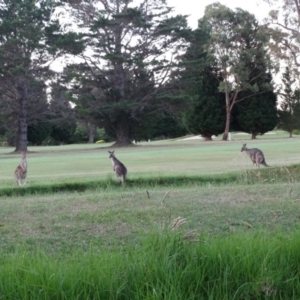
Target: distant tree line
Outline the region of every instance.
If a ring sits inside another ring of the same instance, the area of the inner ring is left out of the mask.
[[[198,28],[193,30],[188,27],[186,16],[172,14],[172,8],[163,0],[141,0],[136,3],[129,0],[68,1],[44,0],[30,0],[24,1],[0,0],[0,137],[17,151],[26,150],[28,143],[32,145],[93,142],[97,140],[116,141],[116,146],[124,146],[136,141],[160,138],[173,138],[191,133],[201,135],[208,141],[214,136],[223,134],[223,140],[227,140],[230,131],[243,131],[251,134],[253,139],[278,126],[291,134],[300,128],[300,93],[297,55],[294,51],[300,36],[298,29],[300,12],[296,11],[293,3],[285,3],[281,10],[271,10],[269,24],[259,24],[254,15],[242,9],[232,10],[217,2],[206,7],[205,14],[198,22]],[[279,62],[284,62],[286,66],[281,85],[275,85],[273,77],[279,66]],[[279,15],[288,11],[295,17],[289,20],[291,31],[279,23]],[[60,58],[64,63],[63,71],[59,72],[50,66]],[[277,0],[276,5],[283,5],[283,0]],[[67,18],[68,24],[61,22]]]

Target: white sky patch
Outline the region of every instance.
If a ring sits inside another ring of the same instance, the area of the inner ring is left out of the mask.
[[[224,5],[234,10],[238,7],[251,13],[255,15],[258,21],[262,22],[264,18],[266,18],[270,9],[269,5],[262,0],[252,0],[244,1],[246,0],[241,1],[231,0],[218,0],[220,1],[214,0],[169,0],[167,5],[174,7],[176,14],[188,15],[189,26],[194,29],[197,28],[198,20],[203,17],[206,6],[214,3],[219,2]]]

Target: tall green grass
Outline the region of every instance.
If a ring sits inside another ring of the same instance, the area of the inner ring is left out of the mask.
[[[300,299],[300,235],[297,230],[288,234],[281,232],[272,233],[262,232],[246,232],[223,236],[209,236],[204,234],[199,236],[197,241],[185,241],[183,233],[162,231],[154,233],[144,238],[138,245],[123,248],[118,251],[109,251],[91,246],[89,252],[81,252],[74,249],[67,253],[59,253],[55,255],[50,255],[41,251],[29,252],[24,249],[19,249],[12,253],[1,253],[0,292],[1,299],[128,299],[179,299],[296,299]]]
[[[295,165],[277,167],[254,169],[250,169],[239,172],[239,183],[251,184],[262,183],[267,183],[290,182],[299,182],[300,178],[300,164],[293,164]]]

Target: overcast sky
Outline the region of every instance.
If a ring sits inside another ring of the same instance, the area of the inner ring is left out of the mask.
[[[168,0],[168,5],[174,7],[176,14],[190,15],[188,16],[189,25],[193,28],[197,28],[197,21],[203,16],[204,12],[206,6],[215,2],[219,2],[224,5],[228,6],[229,8],[234,9],[238,7],[248,11],[256,16],[259,21],[261,21],[268,15],[268,11],[270,10],[268,5],[261,0],[218,0],[220,1],[214,0]]]

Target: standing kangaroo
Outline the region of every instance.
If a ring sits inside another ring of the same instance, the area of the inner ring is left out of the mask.
[[[25,184],[25,180],[27,173],[27,169],[28,163],[27,165],[26,151],[22,151],[21,154],[22,157],[21,160],[20,164],[19,164],[14,173],[14,176],[16,180],[17,185],[20,186]]]
[[[123,184],[125,184],[126,174],[127,174],[127,170],[123,163],[122,163],[115,157],[114,152],[115,151],[108,151],[109,155],[110,153],[109,157],[111,160],[113,166],[113,170],[115,171],[117,178],[121,178],[122,185]]]
[[[260,150],[256,148],[248,149],[244,143],[241,149],[241,152],[245,151],[250,157],[251,161],[252,159],[253,164],[256,164],[257,167],[260,167],[260,163],[261,164],[266,167],[269,167],[266,162],[264,156],[263,152]]]

